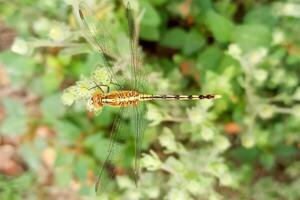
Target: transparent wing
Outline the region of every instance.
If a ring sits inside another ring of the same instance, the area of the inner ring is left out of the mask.
[[[128,1],[126,12],[128,23],[128,32],[130,40],[131,60],[131,67],[130,67],[133,89],[142,92],[146,90],[147,80],[145,76],[145,73],[142,67],[142,60],[141,55],[138,44],[138,25],[135,19],[134,11],[131,7],[130,3]],[[133,112],[132,119],[134,123],[135,132],[134,137],[135,154],[134,171],[135,184],[137,184],[139,178],[140,170],[140,158],[142,149],[142,145],[144,129],[146,125],[146,121],[144,118],[146,110],[146,106],[144,104],[140,104],[138,107],[134,107]]]
[[[118,145],[116,140],[119,138],[119,135],[122,130],[123,125],[122,121],[125,117],[128,110],[126,108],[122,107],[121,107],[119,111],[119,115],[115,118],[113,124],[110,134],[110,140],[108,149],[106,157],[99,172],[97,176],[97,179],[95,185],[95,192],[98,193],[104,186],[108,185],[108,181],[104,176],[105,170],[108,170],[108,174],[106,178],[110,179],[115,176],[116,172],[116,169],[112,166],[116,161],[114,160],[119,160],[118,157],[119,152],[121,147]]]
[[[119,54],[111,34],[107,31],[108,29],[101,20],[98,20],[96,13],[91,10],[84,2],[80,2],[79,6],[78,13],[80,24],[84,32],[86,38],[91,45],[99,52],[102,57],[104,66],[108,72],[110,77],[111,81],[117,85],[120,85],[120,81],[116,78],[115,73],[113,69],[113,64],[118,58]]]
[[[144,117],[146,113],[146,108],[145,104],[141,104],[140,106],[136,107],[134,107],[134,115],[135,133],[135,153],[134,172],[135,184],[137,185],[139,179],[140,171],[140,162],[142,147],[143,135],[145,130],[146,124],[146,120]]]
[[[130,3],[128,1],[126,12],[126,14],[128,22],[128,31],[130,42],[130,47],[131,53],[130,51],[131,57],[131,69],[130,67],[133,89],[138,90],[141,88],[141,84],[143,73],[143,71],[141,67],[142,65],[141,61],[142,63],[141,55],[138,44],[138,25],[135,19],[134,11],[131,7]]]
[[[106,190],[104,191],[110,190],[112,185],[111,180],[117,176],[127,174],[127,175],[136,177],[136,170],[132,171],[133,167],[135,169],[136,163],[140,163],[134,158],[137,158],[133,147],[135,147],[136,131],[135,132],[136,124],[135,113],[134,107],[121,107],[118,113],[118,115],[115,119],[110,133],[109,145],[105,159],[103,162],[98,174],[95,186],[96,193],[100,193],[98,192]],[[141,148],[141,143],[138,143],[137,147]],[[137,117],[140,118],[140,116]]]
[[[146,124],[144,118],[145,107],[143,105],[136,107],[121,107],[118,115],[115,119],[113,125],[110,135],[110,140],[108,149],[106,157],[99,171],[95,185],[95,189],[96,193],[100,193],[102,191],[106,191],[111,189],[111,180],[117,176],[126,174],[134,177],[135,183],[137,184],[139,178],[140,170],[140,156],[142,148],[142,141],[144,129]]]

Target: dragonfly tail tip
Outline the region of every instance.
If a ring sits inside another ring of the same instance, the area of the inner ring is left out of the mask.
[[[213,98],[218,99],[223,97],[220,95],[215,95],[215,97]]]

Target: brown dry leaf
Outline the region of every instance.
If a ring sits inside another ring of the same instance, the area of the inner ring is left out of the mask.
[[[294,55],[299,56],[300,54],[300,49],[295,45],[293,44],[289,44],[287,43],[282,45],[284,49],[285,48],[287,50],[290,55]]]
[[[0,123],[5,117],[5,111],[4,107],[0,105]]]
[[[190,75],[191,73],[190,67],[190,63],[188,62],[182,62],[180,65],[181,73],[184,75]]]
[[[48,139],[55,136],[55,132],[47,126],[45,125],[41,125],[37,127],[35,132],[37,133],[35,134],[39,137]]]
[[[199,73],[194,73],[196,72],[194,66],[194,64],[193,63],[188,61],[185,61],[180,64],[181,73],[185,76],[191,76],[195,81],[199,82],[200,78]]]
[[[87,173],[87,182],[89,185],[93,185],[95,182],[96,177],[95,176],[94,172],[92,170],[88,170]]]
[[[114,169],[115,173],[117,176],[121,176],[126,174],[126,170],[125,172],[124,168],[119,167],[115,167]]]
[[[0,64],[0,87],[7,86],[10,82],[9,77],[3,65]]]
[[[240,133],[242,131],[240,126],[236,123],[235,122],[231,122],[224,125],[224,131],[229,135],[236,135]]]
[[[48,200],[53,200],[51,199],[60,200],[64,200],[68,199],[77,200],[86,199],[82,197],[79,197],[77,193],[72,189],[70,187],[66,188],[61,188],[54,186],[52,187],[48,187],[46,197],[45,199]]]
[[[0,52],[10,48],[14,40],[16,35],[16,31],[13,29],[8,27],[2,22],[0,22]]]
[[[92,112],[87,112],[87,116],[90,120],[91,119],[94,117],[94,113]]]
[[[1,136],[1,144],[5,145],[6,143],[6,145],[17,146],[20,144],[21,140],[21,138],[16,136],[12,137],[3,136],[2,138]]]
[[[238,101],[239,100],[237,96],[233,95],[231,96],[230,97],[230,98],[233,103],[237,103]]]
[[[179,6],[179,10],[181,14],[183,17],[187,17],[188,16],[190,12],[190,8],[191,6],[192,0],[186,0]]]
[[[0,173],[2,173],[9,176],[16,176],[21,174],[24,170],[22,166],[18,161],[18,159],[17,152],[15,147],[11,145],[4,145],[0,146]]]
[[[53,168],[56,158],[56,152],[54,148],[50,147],[49,147],[45,149],[44,149],[42,153],[42,160],[45,165],[50,169]]]
[[[72,190],[76,191],[80,190],[81,186],[81,182],[76,180],[72,180],[70,186]]]
[[[195,19],[192,15],[188,15],[186,21],[188,26],[190,26],[194,24],[195,23]]]
[[[4,164],[0,170],[0,172],[1,172],[6,175],[9,176],[17,176],[23,173],[24,170],[23,169],[16,161],[12,160],[8,160],[8,161],[4,163]]]

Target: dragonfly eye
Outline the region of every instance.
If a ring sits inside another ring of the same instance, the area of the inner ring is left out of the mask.
[[[98,101],[98,100],[97,96],[93,96],[92,99],[92,104],[95,105]]]

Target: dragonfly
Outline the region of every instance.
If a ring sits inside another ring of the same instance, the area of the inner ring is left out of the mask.
[[[111,107],[118,108],[118,114],[114,119],[109,138],[109,143],[106,156],[99,171],[95,185],[95,189],[96,193],[107,184],[104,177],[105,171],[110,170],[110,174],[109,179],[117,174],[117,167],[112,167],[120,158],[119,154],[122,150],[118,148],[118,143],[115,141],[120,139],[120,135],[124,126],[129,126],[129,123],[123,122],[127,115],[130,120],[134,133],[134,159],[132,163],[133,174],[136,185],[140,174],[140,159],[141,155],[143,134],[147,123],[145,116],[147,111],[146,102],[161,100],[171,101],[172,100],[192,100],[217,99],[221,97],[220,95],[211,94],[189,95],[170,95],[150,94],[146,92],[149,86],[142,63],[141,49],[138,44],[138,26],[136,14],[136,10],[132,8],[128,1],[126,8],[126,15],[128,27],[128,32],[130,51],[130,63],[124,71],[130,71],[130,76],[129,80],[121,80],[122,78],[117,75],[115,64],[118,57],[112,55],[112,52],[116,52],[112,44],[114,41],[111,34],[104,24],[101,20],[90,20],[96,15],[86,3],[82,2],[78,5],[77,15],[81,28],[84,33],[85,39],[94,47],[101,57],[103,62],[102,65],[106,70],[110,81],[110,85],[101,83],[101,80],[96,80],[94,90],[89,99],[94,111],[99,111],[106,107]],[[111,92],[111,85],[115,87]]]

